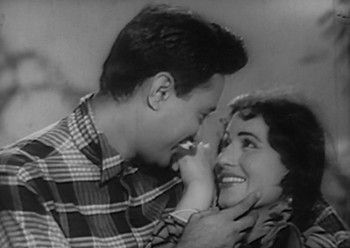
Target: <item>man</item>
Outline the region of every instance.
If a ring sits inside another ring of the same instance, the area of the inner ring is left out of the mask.
[[[177,153],[179,144],[187,140],[193,140],[203,120],[215,107],[224,87],[224,75],[231,74],[243,67],[247,60],[241,41],[226,30],[188,11],[163,5],[147,6],[124,27],[118,36],[103,67],[99,92],[85,97],[72,114],[53,125],[2,150],[0,156],[0,247],[147,247],[157,246],[198,247],[231,247],[242,235],[241,231],[253,224],[254,219],[250,217],[239,218],[257,199],[253,196],[234,208],[220,212],[216,210],[201,212],[193,215],[184,231],[181,221],[169,214],[175,209],[181,198],[183,185],[180,176],[171,169],[171,162]],[[203,185],[204,179],[210,178],[210,166],[200,164],[205,161],[196,154],[187,158],[187,165],[180,165],[181,175]],[[185,187],[191,183],[186,180]]]

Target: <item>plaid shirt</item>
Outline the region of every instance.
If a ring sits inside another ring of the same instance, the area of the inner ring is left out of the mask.
[[[97,130],[94,124],[89,102],[92,95],[84,98],[72,114],[49,127],[1,150],[0,155],[0,247],[147,247],[154,247],[152,243],[160,243],[151,232],[167,234],[163,242],[176,242],[183,229],[183,225],[168,214],[173,211],[181,196],[182,186],[181,179],[168,170],[157,176],[126,161],[109,145],[105,136]]]
[[[291,236],[294,242],[291,242],[288,247],[295,248],[350,248],[350,232],[336,212],[324,199],[319,199],[312,210],[315,215],[312,220],[312,224],[307,229],[302,232],[295,225],[284,218],[275,222],[271,225],[270,230],[262,237],[248,244],[238,245],[234,247],[241,248],[268,248],[287,247],[287,241]],[[293,233],[296,235],[289,235]]]
[[[320,247],[323,248],[330,248],[334,247],[339,248],[350,248],[350,231],[346,225],[338,215],[334,208],[328,204],[324,199],[320,199],[316,204],[313,210],[317,216],[312,226],[310,227],[302,233],[303,241],[305,247],[316,248]]]

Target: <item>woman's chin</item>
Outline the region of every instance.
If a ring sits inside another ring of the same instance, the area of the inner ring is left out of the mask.
[[[232,207],[236,205],[248,195],[250,191],[248,188],[247,184],[244,183],[242,184],[232,186],[228,186],[224,187],[225,186],[220,187],[219,197],[218,201],[218,205],[222,208],[227,208]]]
[[[231,198],[224,197],[220,197],[219,195],[218,203],[219,207],[224,208],[222,209],[232,207],[239,203],[243,198],[244,197],[234,197],[236,198],[229,197]]]
[[[225,189],[221,188],[218,199],[218,205],[222,208],[228,208],[234,206],[244,199],[246,197],[252,192],[254,192],[254,191],[246,189],[241,189],[243,188],[238,189],[233,187],[231,188],[227,188]],[[253,208],[258,209],[256,208],[261,208],[274,203],[280,200],[282,193],[282,188],[279,186],[275,186],[273,187],[269,187],[267,191],[265,187],[264,190],[260,191],[261,195],[261,197],[256,204],[255,204]]]
[[[249,189],[248,189],[246,184],[239,184],[241,185],[236,185],[232,187],[220,187],[220,190],[218,199],[218,203],[220,207],[224,208],[228,208],[236,205],[237,204],[246,197],[249,193]]]

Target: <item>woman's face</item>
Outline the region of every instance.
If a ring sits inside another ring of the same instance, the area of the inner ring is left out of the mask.
[[[249,120],[244,121],[237,114],[233,116],[224,136],[228,144],[220,153],[218,159],[218,164],[216,169],[218,182],[218,186],[220,190],[219,199],[218,199],[220,206],[226,208],[234,205],[240,201],[251,192],[260,191],[261,197],[256,206],[260,207],[274,202],[279,199],[282,193],[282,189],[280,185],[282,178],[286,175],[288,171],[282,163],[279,155],[270,145],[268,141],[268,127],[262,117],[258,116]]]

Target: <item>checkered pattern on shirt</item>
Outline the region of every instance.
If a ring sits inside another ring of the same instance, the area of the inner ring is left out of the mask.
[[[136,168],[122,158],[108,143],[106,137],[95,128],[89,104],[91,96],[87,96],[71,115],[55,124],[14,144],[2,149],[0,153],[0,247],[140,247],[144,247],[152,242],[151,234],[155,226],[159,225],[175,207],[181,194],[181,180],[170,172],[163,173],[161,177],[157,177]],[[176,223],[164,224],[166,230],[169,226],[170,233]]]
[[[312,227],[311,227],[303,233],[306,233],[311,230],[316,230],[314,233],[310,232],[309,237],[313,242],[311,243],[316,244],[321,246],[319,247],[334,247],[330,245],[333,241],[335,247],[340,248],[346,248],[350,247],[350,232],[347,226],[338,215],[334,208],[327,203],[324,199],[320,199],[317,203],[314,209],[317,217]],[[312,246],[310,244],[310,248],[317,247],[316,245]]]

